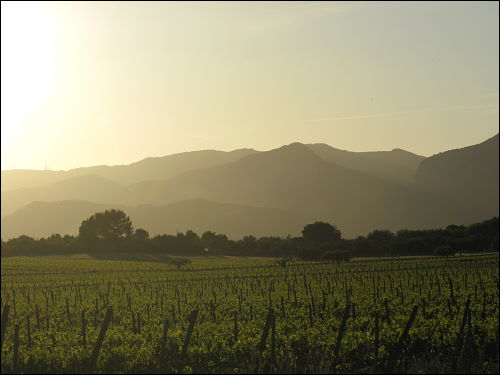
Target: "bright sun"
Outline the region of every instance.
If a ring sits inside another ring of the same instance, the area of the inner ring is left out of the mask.
[[[2,58],[1,71],[1,124],[2,142],[12,142],[21,132],[24,120],[43,100],[48,94],[52,85],[55,66],[55,26],[50,13],[46,5],[33,2],[1,2],[1,54]]]

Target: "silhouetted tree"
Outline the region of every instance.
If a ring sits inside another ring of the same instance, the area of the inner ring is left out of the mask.
[[[257,238],[252,235],[247,235],[242,238],[242,241],[248,244],[248,243],[252,243],[252,244],[256,242]]]
[[[187,230],[185,236],[186,240],[191,241],[195,241],[199,240],[199,236],[193,231],[191,230]]]
[[[132,234],[133,227],[130,219],[122,210],[111,209],[104,212],[98,212],[82,222],[79,231],[79,239],[85,243],[94,243],[98,240],[112,241],[122,238],[129,238]]]
[[[140,241],[145,241],[149,239],[149,233],[145,230],[141,228],[137,228],[139,229],[136,229],[133,235],[133,238]]]
[[[328,223],[322,222],[314,222],[316,223],[306,225],[302,231],[303,238],[307,241],[316,242],[325,242],[337,240],[341,240],[341,232],[334,226]]]
[[[388,230],[375,230],[368,234],[367,239],[377,241],[386,241],[394,239],[395,234]]]
[[[201,240],[206,241],[210,241],[215,239],[216,237],[216,233],[211,231],[207,231],[203,233],[201,237]]]
[[[365,237],[361,236],[350,240],[341,239],[340,231],[331,224],[318,222],[304,226],[303,237],[263,237],[259,238],[249,235],[237,241],[229,240],[226,235],[208,231],[204,232],[201,238],[192,230],[174,235],[157,235],[150,239],[147,231],[141,228],[132,233],[132,223],[122,210],[111,210],[94,214],[82,222],[78,237],[67,235],[54,234],[46,238],[34,239],[27,235],[1,242],[1,256],[13,256],[54,255],[109,251],[174,254],[183,256],[207,254],[288,257],[297,257],[307,260],[338,260],[342,253],[354,257],[395,256],[408,255],[450,255],[456,252],[471,252],[498,251],[498,217],[468,226],[450,225],[443,229],[411,230],[400,230],[395,234],[386,230],[374,230]]]
[[[22,235],[17,238],[11,239],[5,244],[4,249],[4,256],[23,255],[37,255],[37,242],[34,238],[24,235]]]

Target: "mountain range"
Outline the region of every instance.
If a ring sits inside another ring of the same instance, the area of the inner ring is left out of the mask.
[[[76,234],[81,221],[97,211],[109,208],[121,208],[130,216],[136,227],[142,227],[152,233],[173,233],[190,229],[201,232],[209,229],[236,239],[248,234],[259,236],[281,235],[298,235],[304,225],[317,220],[328,221],[338,226],[345,237],[363,235],[374,229],[418,229],[440,227],[452,224],[468,224],[498,215],[498,147],[498,134],[484,142],[466,148],[451,150],[426,158],[401,149],[373,152],[354,152],[337,149],[325,144],[308,144],[294,143],[264,152],[251,149],[242,149],[229,152],[211,150],[197,151],[146,159],[127,165],[79,168],[66,171],[46,171],[14,170],[2,171],[2,238],[7,239],[23,234],[41,237],[54,233]]]

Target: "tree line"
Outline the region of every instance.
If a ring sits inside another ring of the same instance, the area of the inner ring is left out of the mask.
[[[129,217],[121,210],[111,209],[93,215],[81,223],[78,236],[54,234],[47,238],[37,239],[24,235],[5,241],[1,240],[1,256],[67,255],[83,253],[96,254],[120,252],[179,255],[187,256],[206,255],[296,257],[306,260],[347,260],[353,257],[409,256],[424,255],[450,256],[458,252],[474,252],[499,251],[499,218],[497,217],[467,226],[459,225],[450,225],[443,229],[411,230],[404,229],[394,233],[388,230],[375,230],[364,236],[360,236],[354,239],[343,239],[340,230],[330,223],[316,222],[305,226],[300,237],[265,237],[257,238],[251,235],[246,236],[239,240],[230,240],[226,235],[208,231],[199,235],[191,230],[173,235],[164,234],[151,237],[147,231],[141,228],[134,229],[133,224]]]

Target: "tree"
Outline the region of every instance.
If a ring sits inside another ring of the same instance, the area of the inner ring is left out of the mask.
[[[3,247],[3,256],[11,256],[15,255],[19,256],[26,255],[28,256],[37,255],[37,241],[33,238],[26,235],[21,235],[21,236],[9,240]]]
[[[141,228],[137,228],[139,229],[136,229],[133,235],[134,239],[138,240],[139,241],[147,241],[145,240],[149,239],[149,233],[145,230]]]
[[[369,240],[380,241],[387,241],[391,240],[396,236],[391,231],[387,230],[375,230],[370,233],[369,233],[367,237]]]
[[[314,222],[316,223],[306,225],[302,232],[303,237],[306,241],[315,242],[325,242],[339,240],[341,239],[341,232],[334,226],[328,223],[324,222]]]
[[[242,241],[247,244],[255,244],[255,243],[257,239],[252,235],[247,235],[242,238]]]
[[[122,238],[129,238],[132,234],[133,229],[131,220],[123,211],[114,209],[104,211],[95,214],[83,221],[79,229],[79,238],[86,243],[93,243],[97,240],[116,240]]]
[[[216,233],[211,231],[207,231],[203,233],[201,237],[201,240],[206,241],[214,240],[216,237]]]
[[[199,240],[199,236],[193,231],[191,230],[187,230],[185,235],[185,239],[192,242],[195,241]]]

